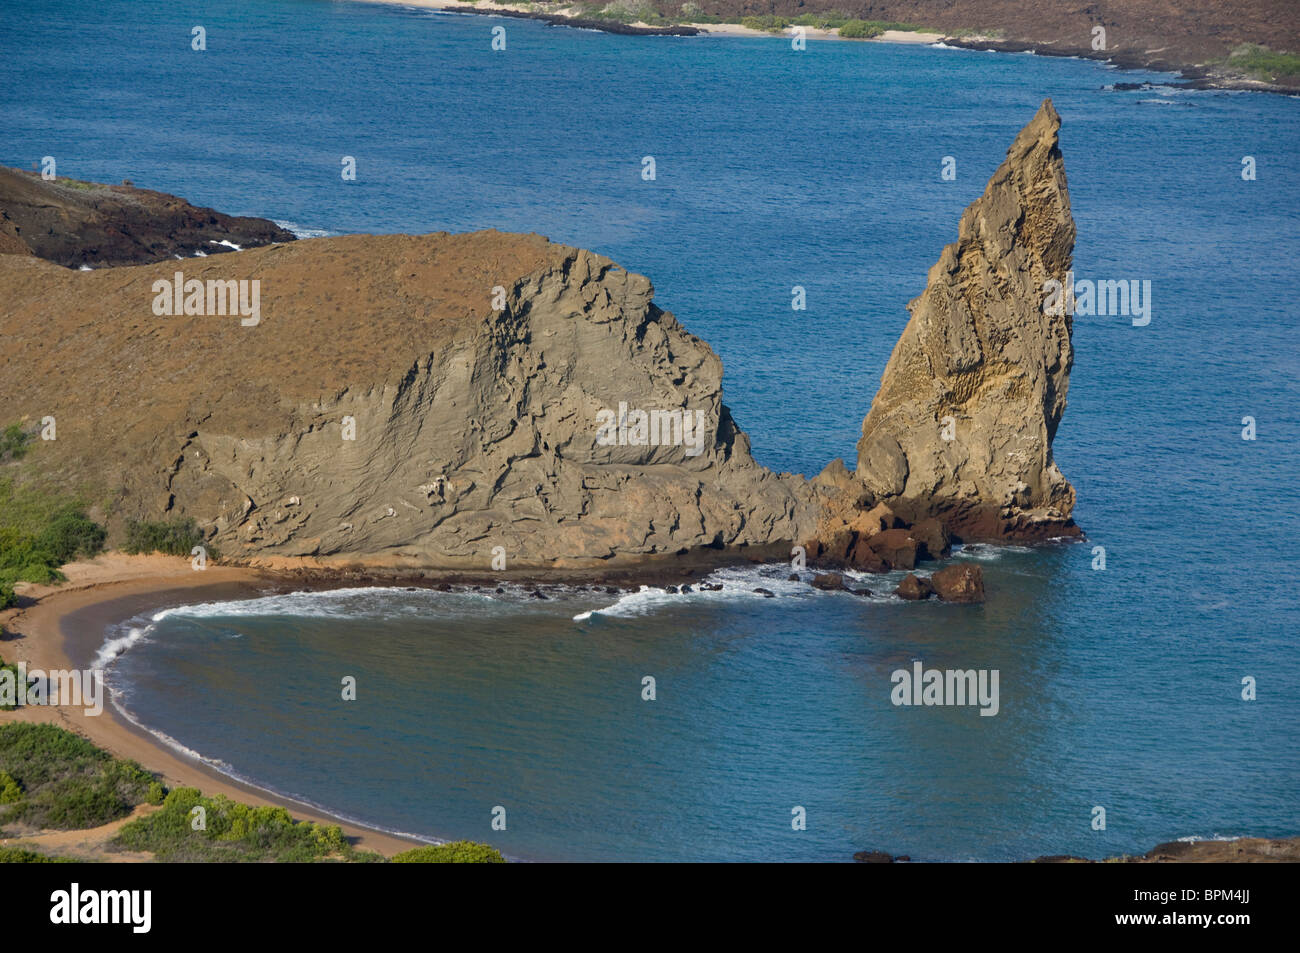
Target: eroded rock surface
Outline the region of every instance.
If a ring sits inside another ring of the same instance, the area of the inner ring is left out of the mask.
[[[857,477],[876,499],[910,522],[933,516],[964,539],[1040,539],[1077,533],[1070,518],[1076,494],[1053,460],[1051,445],[1063,414],[1073,358],[1070,316],[1044,314],[1042,284],[1048,279],[1066,280],[1075,236],[1062,157],[1058,145],[1059,117],[1048,100],[1016,139],[981,197],[962,214],[957,242],[945,247],[922,296],[910,303],[911,318],[886,367],[859,441]]]
[[[8,292],[3,335],[16,344],[0,356],[0,420],[57,418],[58,437],[29,458],[61,483],[113,492],[112,511],[119,518],[193,517],[208,530],[224,556],[259,563],[279,557],[422,566],[488,566],[497,546],[510,567],[559,566],[710,548],[747,548],[795,538],[813,524],[806,483],[759,467],[721,398],[721,362],[711,349],[653,303],[651,282],[591,253],[525,235],[358,236],[309,240],[222,257],[76,273],[31,257],[0,256],[0,281]],[[155,316],[153,285],[181,270],[187,280],[259,280],[261,323],[245,327],[237,315]],[[670,422],[658,445],[601,445],[601,411],[619,414],[624,403],[634,431],[637,411],[691,413],[703,426],[693,443]]]

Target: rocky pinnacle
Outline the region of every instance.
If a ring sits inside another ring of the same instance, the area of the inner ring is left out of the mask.
[[[1043,285],[1047,279],[1066,280],[1075,237],[1063,160],[1058,144],[1060,117],[1047,99],[1032,121],[1020,132],[983,193],[961,216],[957,241],[945,247],[929,273],[926,291],[908,305],[911,317],[883,373],[881,385],[862,427],[856,477],[866,487],[865,502],[883,502],[908,522],[934,516],[961,538],[1036,540],[1080,533],[1070,518],[1076,494],[1053,460],[1052,443],[1065,409],[1072,354],[1070,316],[1045,314]]]

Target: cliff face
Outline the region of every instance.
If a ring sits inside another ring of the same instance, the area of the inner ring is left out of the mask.
[[[244,248],[293,241],[295,235],[265,219],[228,216],[208,208],[200,208],[169,194],[131,187],[79,182],[65,178],[48,181],[33,173],[0,167],[0,254],[28,252],[67,267],[100,267],[161,261],[177,256],[190,257],[196,253],[217,254],[232,251],[231,244]]]
[[[922,295],[908,305],[912,316],[889,360],[859,440],[857,475],[873,501],[883,502],[909,522],[933,516],[962,538],[1033,540],[1078,533],[1070,519],[1076,494],[1053,461],[1051,444],[1064,412],[1072,359],[1070,315],[1049,316],[1042,307],[1044,280],[1066,280],[1075,236],[1062,158],[1058,145],[1059,117],[1048,100],[1016,139],[982,195],[961,217],[957,241],[945,247]]]
[[[0,257],[0,282],[10,292],[3,332],[18,344],[0,362],[0,419],[56,417],[58,438],[35,455],[63,482],[122,488],[114,505],[122,517],[192,516],[209,529],[224,556],[251,560],[296,557],[402,565],[488,567],[494,547],[503,546],[509,566],[570,564],[710,547],[741,547],[797,537],[810,512],[804,483],[760,468],[721,400],[721,363],[711,349],[653,303],[651,282],[591,253],[524,236],[490,233],[312,239],[223,257],[85,273],[68,272],[32,258]],[[258,279],[261,318],[245,327],[238,315],[155,316],[155,281],[172,282],[178,269],[186,280]]]

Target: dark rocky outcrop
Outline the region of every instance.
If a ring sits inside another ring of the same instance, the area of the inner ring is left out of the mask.
[[[48,181],[37,174],[0,166],[0,254],[28,253],[70,268],[127,265],[232,252],[231,245],[247,248],[296,240],[291,232],[265,219],[231,216],[193,205],[173,195],[124,185],[113,186],[60,178]]]

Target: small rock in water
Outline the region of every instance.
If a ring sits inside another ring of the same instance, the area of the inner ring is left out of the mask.
[[[678,588],[675,586],[668,586],[664,588],[667,593],[676,594],[678,593]]]
[[[606,594],[614,595],[619,593],[618,587],[614,586],[609,586],[604,589]]]
[[[950,602],[973,604],[983,603],[985,599],[981,567],[967,562],[946,567],[933,573],[930,582],[940,599]]]
[[[928,599],[934,593],[934,589],[929,580],[910,572],[900,583],[898,587],[894,590],[894,594],[903,599],[917,601]]]
[[[812,583],[813,587],[821,590],[830,591],[845,590],[844,580],[842,575],[838,573],[822,573],[814,576]]]
[[[752,590],[756,593],[761,594],[766,598],[771,598],[775,597],[775,593],[769,590],[764,588],[759,587]]]
[[[722,584],[718,583],[711,584],[709,583],[701,583],[699,588],[703,591],[721,591],[723,588]]]
[[[892,863],[896,860],[893,856],[881,851],[860,851],[853,854],[853,859],[859,863]]]
[[[545,600],[549,598],[541,592],[539,588],[532,591],[531,596],[532,598]]]
[[[504,589],[500,587],[499,587],[495,589],[496,594],[504,594]]]
[[[796,573],[792,573],[787,577],[787,581],[793,582],[797,582],[801,581],[801,577]]]
[[[690,585],[683,585],[680,590],[682,594],[688,594],[693,591]]]

